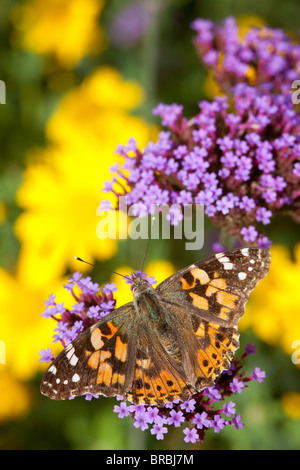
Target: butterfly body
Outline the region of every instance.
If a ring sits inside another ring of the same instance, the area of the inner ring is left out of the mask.
[[[54,399],[64,399],[88,393],[110,396],[119,395],[134,403],[154,404],[160,406],[175,399],[185,400],[192,394],[214,384],[214,379],[225,369],[229,368],[231,359],[239,345],[238,321],[243,314],[250,293],[256,285],[268,272],[270,261],[270,255],[268,250],[250,247],[217,254],[183,269],[164,281],[155,289],[144,280],[134,276],[132,285],[133,301],[113,311],[80,335],[62,351],[45,373],[41,386],[41,392]]]

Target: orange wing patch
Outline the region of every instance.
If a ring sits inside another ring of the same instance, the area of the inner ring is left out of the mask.
[[[184,277],[180,278],[182,283],[182,288],[185,290],[194,288],[196,283],[196,279],[197,281],[198,279],[201,285],[206,284],[210,281],[210,279],[207,273],[203,270],[199,268],[195,268],[190,271],[190,273],[193,277],[193,281],[190,285],[187,280]]]
[[[192,292],[189,293],[189,294],[193,299],[193,305],[200,309],[205,310],[207,311],[209,308],[208,300],[207,299]]]
[[[217,292],[221,289],[224,290],[226,290],[226,286],[227,286],[225,279],[221,278],[217,278],[219,279],[213,279],[209,284],[206,290],[205,294],[209,297],[213,294]]]
[[[92,330],[90,340],[95,351],[93,352],[86,350],[85,354],[88,359],[88,366],[94,369],[98,369],[96,382],[99,384],[103,384],[107,386],[111,385],[113,379],[114,383],[124,383],[125,379],[121,374],[113,374],[113,367],[106,361],[112,357],[112,352],[102,349],[105,344],[105,341],[113,337],[117,331],[117,329],[111,321],[106,324],[106,329],[103,333],[99,327]],[[115,355],[118,359],[124,362],[127,354],[127,344],[123,343],[122,342],[119,337],[116,338]]]
[[[228,293],[223,291],[218,291],[216,294],[216,299],[219,304],[226,307],[230,309],[234,309],[235,307],[235,302],[238,298],[238,296],[233,294]]]
[[[125,375],[123,374],[118,373],[114,373],[112,377],[112,384],[115,385],[117,383],[121,385],[124,385],[125,381]]]
[[[125,362],[127,355],[127,349],[128,345],[127,343],[123,343],[119,336],[118,335],[116,339],[115,352],[115,357],[120,360],[120,361]]]
[[[206,271],[205,271],[201,269],[197,268],[191,270],[191,273],[194,278],[199,280],[201,285],[203,284],[207,284],[210,280],[210,278],[208,275]]]
[[[182,400],[188,398],[192,392],[187,390],[187,385],[183,379],[164,368],[155,365],[152,361],[150,357],[143,359],[138,359],[136,363],[137,364],[132,389],[126,394],[126,398],[134,403],[156,405],[163,406],[167,401],[172,401],[176,398]]]
[[[113,337],[117,331],[117,327],[114,326],[112,322],[108,322],[105,327],[109,330],[108,331],[107,333],[102,332],[99,328],[95,328],[91,333],[91,343],[95,350],[98,350],[102,348],[105,343],[103,340],[104,337],[107,340]]]
[[[99,350],[104,344],[103,339],[102,341],[102,336],[101,332],[99,328],[96,329],[91,332],[91,343],[95,350]]]
[[[220,313],[219,313],[218,317],[226,321],[230,318],[229,317],[228,313],[232,311],[229,308],[225,307],[221,307]]]
[[[98,370],[97,383],[98,384],[100,384],[104,383],[107,387],[108,386],[111,384],[113,372],[112,371],[112,366],[110,365],[104,361],[105,362],[100,363]],[[101,354],[100,356],[100,362],[101,360]]]
[[[96,351],[89,357],[88,364],[91,368],[96,369],[98,369],[97,368],[99,364],[100,355],[100,351]]]

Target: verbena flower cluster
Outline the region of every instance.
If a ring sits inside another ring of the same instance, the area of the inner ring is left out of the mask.
[[[300,57],[300,45],[291,40],[283,30],[266,26],[260,27],[252,27],[244,34],[240,31],[235,18],[229,16],[220,24],[204,19],[196,19],[191,25],[197,34],[193,41],[196,50],[203,63],[213,71],[215,80],[224,91],[233,85],[243,82],[254,86],[266,92],[285,94],[290,92],[293,81],[299,79]]]
[[[165,130],[160,132],[157,142],[149,142],[143,150],[137,148],[135,139],[131,138],[127,145],[118,145],[116,152],[126,160],[121,166],[117,163],[111,169],[113,176],[111,181],[106,181],[103,191],[112,192],[118,196],[126,194],[128,205],[135,204],[136,215],[144,216],[153,212],[155,205],[168,204],[171,208],[169,217],[174,226],[183,218],[181,206],[185,204],[203,204],[207,215],[213,223],[244,243],[266,247],[271,244],[263,230],[276,214],[289,214],[299,223],[300,215],[300,116],[287,89],[295,75],[300,50],[281,31],[269,29],[262,47],[257,44],[263,34],[255,29],[247,34],[248,42],[240,42],[234,23],[228,19],[223,28],[219,29],[207,20],[198,20],[193,24],[198,33],[196,44],[202,55],[206,64],[213,66],[217,76],[226,81],[227,95],[198,103],[199,112],[189,120],[183,113],[183,106],[178,104],[160,104],[153,110],[154,114],[160,116]],[[213,35],[218,32],[223,38],[223,48],[219,53],[224,55],[222,66],[208,58],[209,52],[217,52]],[[280,73],[270,71],[275,55],[284,58]],[[249,85],[248,72],[251,63],[258,86]],[[263,51],[269,44],[273,59],[268,56],[263,60]]]
[[[64,348],[71,342],[82,332],[112,311],[115,307],[116,301],[113,294],[117,289],[115,283],[106,284],[101,291],[98,283],[93,283],[90,276],[83,278],[81,272],[77,272],[72,275],[64,286],[71,294],[75,302],[71,309],[65,307],[63,302],[60,303],[56,302],[56,297],[53,292],[45,303],[46,308],[41,317],[48,319],[50,318],[56,321],[56,328],[54,329],[53,342],[55,343],[60,342]],[[50,362],[55,358],[50,347],[46,350],[42,349],[40,353],[41,357],[39,362]]]
[[[229,369],[221,374],[216,380],[214,386],[205,389],[201,392],[194,395],[184,402],[175,401],[167,404],[163,407],[128,404],[120,395],[117,399],[122,400],[120,404],[114,406],[114,411],[121,418],[131,415],[134,421],[134,426],[144,431],[151,426],[150,432],[159,440],[164,438],[164,434],[168,432],[168,426],[178,427],[184,423],[189,425],[183,429],[184,441],[193,443],[203,441],[207,430],[211,428],[218,434],[225,426],[232,425],[237,429],[245,427],[240,416],[237,412],[234,401],[224,401],[236,393],[241,393],[247,386],[249,381],[254,380],[261,382],[265,376],[265,372],[256,367],[249,377],[243,370],[244,360],[247,355],[255,352],[256,347],[248,343],[243,354],[232,362]],[[64,287],[70,292],[75,302],[71,309],[66,308],[63,303],[57,303],[55,295],[51,294],[45,303],[46,309],[41,315],[47,319],[51,318],[57,323],[53,337],[53,343],[61,342],[64,347],[72,341],[83,331],[114,310],[116,301],[113,294],[117,289],[114,283],[107,284],[100,290],[99,285],[92,282],[90,277],[84,277],[79,273],[75,273]],[[40,350],[40,362],[50,362],[55,358],[51,348]],[[156,283],[153,277],[148,278],[145,273],[137,272],[136,274],[146,278],[151,285]],[[87,393],[84,397],[89,400],[100,396]]]

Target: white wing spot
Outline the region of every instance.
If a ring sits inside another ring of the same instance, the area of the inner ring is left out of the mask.
[[[248,266],[248,271],[252,271],[253,269],[254,268],[250,266],[249,268]]]
[[[70,359],[69,361],[70,365],[75,366],[76,366],[76,365],[78,361],[78,357],[74,354]]]
[[[58,377],[56,380],[57,385],[58,384],[60,383],[60,379]]]
[[[72,378],[72,382],[78,382],[80,380],[80,376],[76,373],[75,373]]]
[[[252,258],[250,261],[251,264],[254,264],[255,262],[254,258],[253,260]]]
[[[224,256],[224,252],[219,253],[215,254],[215,257],[218,259],[222,258]]]
[[[240,280],[244,280],[247,276],[247,274],[243,272],[239,272],[241,273],[238,273],[238,276]]]
[[[241,253],[245,256],[249,256],[249,248],[243,248],[242,250],[241,248]]]
[[[66,385],[68,384],[68,380],[64,380],[63,384]]]
[[[71,346],[71,347],[66,355],[67,358],[70,362],[70,360],[73,355],[75,351],[75,350],[73,346]]]
[[[232,270],[233,268],[233,263],[224,263],[223,265],[225,270]]]
[[[224,256],[220,258],[218,258],[219,262],[224,263],[230,262],[229,258],[225,256]]]
[[[54,375],[56,374],[57,370],[55,366],[53,365],[51,366],[50,367],[48,371]]]

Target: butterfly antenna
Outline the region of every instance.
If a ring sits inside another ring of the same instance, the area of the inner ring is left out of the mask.
[[[74,258],[79,261],[89,265],[106,271],[111,273],[116,274],[122,277],[130,280],[131,282],[132,280],[129,276],[120,274],[121,273],[116,272],[112,270],[110,270],[101,266],[95,265],[84,260],[79,257],[75,256]]]
[[[151,234],[150,232],[150,236],[148,240],[144,257],[142,264],[141,271],[143,273],[144,266],[148,251],[151,240]],[[155,216],[153,216],[151,220],[151,230],[153,226],[155,221]]]

